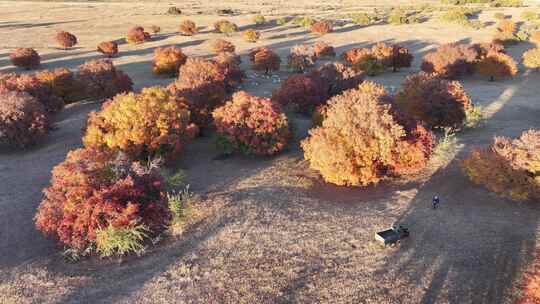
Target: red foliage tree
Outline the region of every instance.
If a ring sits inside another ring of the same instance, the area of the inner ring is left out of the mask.
[[[118,52],[118,44],[115,42],[111,41],[107,41],[105,42],[101,42],[97,47],[97,51],[105,55],[106,57],[111,58],[115,56]]]
[[[362,83],[364,76],[363,72],[358,72],[338,62],[334,62],[323,65],[317,69],[317,73],[318,73],[325,83],[325,85],[328,89],[328,96],[333,96],[342,93],[343,91],[358,87],[358,85]]]
[[[131,28],[126,35],[126,41],[129,43],[133,44],[137,44],[142,43],[150,39],[150,34],[147,32],[145,32],[144,28],[140,26],[136,26],[136,27]]]
[[[14,66],[21,67],[28,70],[36,68],[40,65],[40,57],[38,53],[34,49],[30,48],[18,48],[10,54],[10,59]]]
[[[267,74],[271,71],[278,71],[280,67],[281,61],[280,57],[276,53],[265,47],[263,47],[254,49],[249,53],[249,57],[252,65],[252,70],[262,70]]]
[[[116,69],[111,61],[107,59],[102,59],[100,60],[93,60],[80,65],[76,74],[76,79],[84,88],[84,93],[85,97],[107,99],[119,93],[129,92],[133,90],[133,83],[130,77],[122,71]]]
[[[466,116],[466,111],[472,106],[472,102],[459,82],[442,79],[436,75],[421,72],[407,77],[403,83],[402,88],[396,95],[396,102],[398,107],[413,118],[424,122],[430,127],[453,127],[457,128],[461,127]]]
[[[184,35],[185,36],[191,36],[197,33],[198,31],[198,29],[195,23],[196,22],[194,22],[190,20],[185,20],[181,22],[181,23],[178,30],[180,34]]]
[[[332,32],[333,30],[333,28],[331,22],[327,21],[317,21],[319,22],[315,22],[311,27],[311,30],[312,32],[320,35],[324,35]]]
[[[51,88],[47,83],[43,82],[35,75],[25,75],[8,74],[4,75],[0,75],[0,92],[12,91],[25,92],[36,98],[36,100],[44,106],[47,112],[52,113],[59,111],[64,107],[64,101],[59,96],[55,95]]]
[[[61,48],[66,49],[70,48],[74,46],[78,43],[77,37],[74,35],[68,32],[64,31],[59,31],[61,32],[58,32],[55,38],[57,42],[61,47]]]
[[[328,98],[328,85],[318,73],[315,72],[308,75],[292,75],[285,80],[278,89],[274,90],[272,95],[272,99],[277,102],[286,107],[290,107],[298,112],[310,115],[314,111],[316,107],[324,103]]]
[[[164,182],[156,169],[144,169],[139,163],[133,163],[121,158],[114,159],[112,155],[93,149],[78,149],[68,153],[66,160],[53,169],[50,186],[44,189],[44,198],[39,207],[35,219],[37,228],[45,234],[56,238],[63,244],[81,252],[94,245],[96,240],[96,232],[111,225],[116,228],[131,227],[141,224],[145,225],[154,236],[165,229],[171,218],[170,212],[167,207],[167,200],[164,189]]]
[[[214,122],[218,133],[232,150],[242,152],[247,154],[266,155],[273,155],[283,150],[291,136],[291,134],[286,116],[281,109],[280,105],[267,98],[252,96],[245,92],[241,91],[233,95],[232,100],[228,102],[223,106],[216,109],[213,113]]]
[[[202,128],[209,126],[212,119],[211,114],[214,109],[224,103],[226,92],[226,77],[224,67],[214,61],[197,58],[188,58],[185,64],[181,66],[179,73],[179,77],[174,83],[169,86],[169,90],[174,93],[187,99],[193,122]]]
[[[48,116],[43,105],[36,100],[35,98],[24,92],[8,91],[2,92],[0,89],[0,143],[6,144],[12,146],[24,148],[34,143],[40,138],[44,136],[49,130],[50,125]]]
[[[84,97],[80,93],[81,87],[79,83],[76,80],[73,72],[65,68],[59,68],[52,70],[43,70],[36,74],[36,76],[40,81],[48,86],[51,90],[54,95],[58,96],[63,99],[64,103],[68,103],[76,101]]]
[[[451,43],[440,46],[437,50],[424,56],[421,68],[424,72],[437,74],[442,77],[452,79],[458,78],[473,73],[474,69],[474,63],[478,56],[478,54],[472,46],[464,44]]]

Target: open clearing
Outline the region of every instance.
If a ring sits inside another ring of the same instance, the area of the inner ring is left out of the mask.
[[[144,256],[110,260],[91,259],[68,264],[59,253],[61,249],[34,228],[33,217],[41,198],[41,191],[49,182],[51,168],[64,159],[67,152],[81,145],[81,130],[89,111],[99,108],[98,102],[83,102],[70,105],[55,117],[57,129],[36,147],[23,152],[4,150],[0,156],[0,303],[378,303],[512,303],[516,296],[521,273],[533,259],[539,230],[540,208],[538,204],[514,202],[500,198],[473,184],[460,172],[459,161],[473,146],[489,144],[494,134],[515,137],[525,130],[540,127],[540,73],[521,73],[512,80],[489,82],[477,75],[461,81],[475,103],[481,105],[489,118],[484,127],[458,134],[456,149],[448,152],[448,159],[435,159],[425,175],[409,183],[360,189],[349,189],[325,185],[316,174],[308,170],[297,141],[305,134],[307,119],[298,119],[298,137],[287,152],[275,158],[233,157],[222,160],[214,160],[218,152],[210,138],[199,138],[190,145],[178,166],[187,172],[190,188],[199,195],[202,216],[175,239],[168,239],[148,250]],[[302,12],[316,16],[330,16],[355,10],[370,1],[341,2],[305,1],[221,1],[217,3],[204,0],[178,4],[189,18],[206,28],[192,38],[175,34],[179,22],[187,17],[165,15],[169,3],[138,2],[128,3],[0,2],[0,72],[16,71],[9,63],[9,53],[15,47],[33,47],[42,55],[42,70],[57,67],[74,68],[88,60],[101,57],[94,48],[101,41],[119,39],[134,25],[160,25],[163,32],[152,41],[138,45],[120,44],[120,55],[113,62],[134,80],[136,90],[152,85],[166,85],[173,80],[154,76],[150,71],[154,47],[178,44],[188,56],[209,56],[208,41],[223,36],[212,32],[210,26],[219,17],[211,13],[217,8],[235,8],[244,13],[226,18],[245,28],[250,25],[251,12],[260,12],[270,18]],[[257,44],[245,43],[238,34],[230,38],[244,58],[243,68],[251,75],[245,54],[255,46],[269,46],[285,58],[291,46],[322,40],[334,45],[338,53],[351,47],[369,46],[376,42],[399,42],[415,53],[413,68],[369,78],[390,88],[398,86],[407,74],[418,71],[422,56],[440,43],[459,41],[470,43],[491,41],[493,25],[480,31],[429,22],[405,26],[377,25],[365,27],[348,24],[321,38],[293,25],[267,26],[261,30],[262,38]],[[383,249],[373,241],[373,234],[397,221],[411,228],[411,237],[397,247]],[[54,34],[61,28],[77,35],[81,44],[66,52],[54,47]],[[269,95],[277,85],[269,79],[255,78],[246,81],[242,88],[257,95]],[[517,60],[530,45],[522,43],[507,50]],[[431,196],[441,195],[442,205],[437,211],[431,210]],[[483,11],[479,18],[489,20],[495,9]],[[518,16],[522,9],[505,9],[504,13]],[[279,74],[283,80],[289,74],[282,70]]]

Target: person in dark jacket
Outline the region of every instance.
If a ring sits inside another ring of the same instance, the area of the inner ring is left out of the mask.
[[[433,209],[437,209],[438,205],[439,205],[440,201],[439,197],[436,195],[435,195],[432,200]]]

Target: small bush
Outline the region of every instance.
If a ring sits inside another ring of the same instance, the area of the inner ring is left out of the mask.
[[[185,146],[187,141],[196,135],[196,127],[190,123],[190,114],[187,108],[187,101],[173,95],[163,88],[157,87],[146,88],[139,94],[130,93],[118,95],[103,105],[101,111],[90,113],[85,135],[83,139],[84,146],[122,152],[133,158],[142,160],[159,156],[173,159],[179,155]]]
[[[528,68],[535,69],[539,69],[540,67],[540,48],[536,48],[526,51],[523,55],[523,64]]]
[[[358,13],[351,15],[352,21],[355,24],[364,26],[372,24],[374,22],[374,18],[370,15],[367,13],[361,12],[363,13]]]
[[[196,34],[198,31],[198,29],[196,23],[190,20],[185,20],[181,22],[179,26],[178,31],[181,35],[187,36],[191,36]]]
[[[47,112],[52,113],[60,111],[64,106],[64,101],[59,96],[55,95],[50,86],[46,83],[42,81],[35,75],[26,75],[7,74],[3,75],[0,75],[0,92],[11,91],[24,92],[34,97],[38,102],[42,104]]]
[[[524,132],[519,138],[514,140],[503,137],[495,137],[492,145],[485,149],[475,149],[462,163],[462,167],[464,172],[474,183],[482,185],[491,191],[514,200],[536,200],[540,199],[540,182],[537,177],[539,173],[539,161],[537,156],[540,150],[540,132],[536,130],[530,130]]]
[[[327,101],[328,96],[327,92],[330,90],[325,86],[327,85],[318,73],[311,73],[308,75],[292,75],[285,80],[278,89],[274,90],[272,95],[272,99],[287,108],[292,108],[298,112],[310,115],[316,107]]]
[[[322,126],[310,130],[309,137],[301,142],[305,157],[312,169],[319,171],[325,181],[338,185],[353,186],[366,186],[370,184],[376,184],[385,177],[411,173],[419,170],[424,167],[431,153],[433,145],[433,137],[431,133],[420,126],[416,128],[412,128],[409,132],[394,118],[389,105],[383,102],[384,95],[367,93],[359,88],[346,91],[330,100],[326,119],[322,122]]]
[[[398,9],[393,9],[388,16],[386,20],[388,24],[397,25],[410,24],[419,23],[420,21],[417,15],[415,14],[407,14],[404,10],[397,8]]]
[[[372,49],[364,48],[354,48],[348,50],[343,53],[342,52],[341,58],[346,62],[351,65],[353,65],[358,62],[359,62],[372,55],[371,50]]]
[[[133,83],[130,77],[122,71],[116,69],[111,61],[107,59],[103,59],[99,60],[91,60],[79,66],[76,74],[76,78],[79,83],[84,86],[84,96],[89,98],[104,99],[109,98],[121,93],[129,92],[133,90]]]
[[[266,75],[271,71],[277,71],[280,69],[281,59],[277,54],[266,47],[262,47],[254,49],[249,53],[249,57],[251,62],[251,68],[254,70],[259,70],[264,71]]]
[[[65,68],[56,68],[58,69],[41,71],[35,75],[40,81],[48,86],[54,95],[58,96],[63,99],[64,103],[68,103],[76,101],[82,98],[80,91],[82,86],[76,81],[74,73],[69,70]]]
[[[292,47],[289,55],[288,56],[288,66],[292,71],[297,72],[303,72],[309,68],[313,67],[317,58],[313,47],[306,45],[297,45]]]
[[[39,207],[35,219],[37,228],[45,234],[56,238],[63,244],[79,252],[86,252],[95,247],[97,240],[97,235],[109,226],[119,229],[130,229],[143,224],[147,229],[149,238],[163,231],[169,223],[171,215],[167,207],[167,200],[163,186],[165,182],[154,167],[144,168],[140,163],[132,163],[121,157],[116,158],[111,154],[97,150],[87,148],[70,151],[64,161],[53,169],[50,186],[44,189],[44,198]],[[104,249],[113,243],[101,243],[99,248]]]
[[[231,147],[233,151],[238,151],[246,154],[265,155],[273,155],[283,150],[291,136],[287,117],[281,109],[280,105],[267,98],[252,96],[245,92],[241,91],[233,95],[232,100],[228,102],[223,106],[214,110],[213,114],[214,120],[218,133],[227,146]]]
[[[40,64],[41,59],[38,53],[34,49],[30,48],[18,48],[10,54],[10,59],[13,65],[17,67],[21,67],[28,70],[37,68]]]
[[[256,15],[252,17],[252,21],[257,25],[264,25],[266,22],[266,18],[262,15]]]
[[[376,56],[371,53],[360,60],[356,61],[353,65],[353,67],[356,71],[360,71],[365,73],[370,76],[374,76],[383,73],[385,69],[386,68],[382,62],[378,60]]]
[[[156,25],[151,25],[150,27],[150,31],[155,35],[156,35],[161,32],[161,27],[160,27]]]
[[[503,53],[497,52],[490,52],[482,59],[477,63],[476,68],[477,72],[482,75],[489,77],[490,81],[493,81],[497,78],[512,77],[516,75],[518,71],[517,65],[511,56]]]
[[[218,20],[218,21],[214,23],[214,28],[218,33],[222,33],[228,36],[232,34],[233,33],[238,31],[238,26],[235,24],[229,21],[225,20]]]
[[[223,66],[214,61],[197,58],[188,58],[185,64],[181,66],[179,73],[179,77],[174,83],[169,86],[169,90],[178,96],[186,98],[188,103],[191,114],[192,121],[201,128],[205,128],[209,126],[211,122],[211,114],[214,109],[222,105],[225,101],[226,89],[226,79],[225,70]]]
[[[167,11],[167,14],[174,15],[181,15],[182,13],[181,9],[177,8],[179,7],[169,7]]]
[[[170,227],[173,229],[181,228],[185,221],[191,214],[193,210],[193,201],[193,194],[189,190],[189,184],[181,192],[177,193],[168,193],[168,207],[172,214],[172,218]]]
[[[424,121],[428,127],[435,128],[442,128],[447,127],[456,128],[461,128],[466,118],[466,111],[472,107],[472,102],[458,81],[450,81],[442,79],[433,74],[421,73],[411,75],[406,78],[402,85],[402,89],[396,94],[396,103],[399,109],[404,113],[417,120]]]
[[[110,225],[105,228],[96,229],[96,248],[101,257],[109,257],[114,255],[121,256],[131,253],[141,254],[145,249],[144,242],[148,237],[148,229],[143,225],[136,225],[129,227],[115,227]]]
[[[180,67],[182,65],[186,62],[187,58],[179,47],[171,46],[170,47],[160,48],[156,48],[154,52],[154,59],[153,66],[152,70],[154,74],[160,75],[164,74],[166,75],[173,76],[177,75]]]
[[[392,68],[395,73],[399,68],[410,67],[414,58],[414,56],[410,53],[408,49],[399,45],[388,45],[384,43],[378,43],[371,48],[371,53],[377,60],[381,64],[385,67]]]
[[[333,30],[333,28],[331,22],[327,21],[319,21],[314,23],[313,23],[311,27],[311,32],[321,35],[321,36],[332,32]]]
[[[110,41],[106,41],[108,42],[101,42],[97,47],[97,51],[105,55],[106,57],[111,58],[115,56],[118,52],[118,45],[116,42]]]
[[[452,23],[464,26],[470,26],[470,21],[469,19],[470,15],[468,11],[461,8],[454,8],[456,9],[451,9],[443,13],[440,17],[441,21],[447,23]]]
[[[13,91],[4,91],[0,90],[0,143],[16,147],[23,148],[33,144],[47,133],[49,129],[49,118],[45,110],[44,106],[33,97],[26,93]]]
[[[451,43],[440,46],[436,51],[425,54],[421,67],[424,72],[433,73],[445,78],[454,79],[462,77],[473,73],[474,69],[474,63],[478,55],[475,49],[471,46],[464,44]]]
[[[317,69],[317,72],[323,80],[328,88],[328,92],[327,96],[333,96],[342,93],[343,91],[355,88],[362,83],[364,74],[356,71],[340,63],[334,62],[332,63],[328,63],[324,65]]]
[[[216,54],[223,52],[235,53],[235,48],[234,44],[226,40],[221,39],[217,39],[213,41],[212,41],[210,45],[211,50]]]
[[[150,39],[150,35],[147,31],[146,33],[144,28],[140,26],[136,26],[136,27],[131,28],[126,35],[126,41],[131,44],[139,44],[144,42]]]
[[[493,7],[523,7],[524,5],[523,0],[493,0],[490,5]]]
[[[251,29],[246,29],[242,34],[243,39],[248,42],[254,43],[257,42],[260,38],[260,34],[258,31]]]
[[[57,33],[55,38],[57,43],[59,44],[61,48],[66,49],[70,48],[74,46],[78,43],[76,36],[68,32],[64,31],[61,31]]]
[[[316,58],[320,59],[321,58],[331,58],[336,56],[335,52],[334,47],[325,42],[319,41],[313,45],[313,47]]]
[[[300,26],[306,28],[311,28],[314,23],[316,23],[316,20],[310,17],[306,16],[302,17],[300,17],[293,19],[292,23],[298,26]]]
[[[285,25],[287,22],[286,18],[284,17],[279,17],[279,18],[275,20],[276,25],[281,26],[281,25]]]

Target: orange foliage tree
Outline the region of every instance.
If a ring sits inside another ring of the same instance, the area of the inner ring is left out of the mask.
[[[152,70],[154,74],[160,75],[165,74],[165,75],[174,76],[178,74],[180,66],[186,62],[187,58],[179,47],[171,46],[163,48],[160,47],[155,49],[154,54],[154,60]]]
[[[195,136],[197,129],[190,121],[190,115],[185,101],[173,95],[163,88],[157,87],[144,88],[140,94],[129,93],[117,95],[111,100],[103,104],[101,111],[90,113],[83,142],[88,147],[123,152],[135,159],[146,159],[150,157],[162,156],[168,159],[174,159],[181,153],[188,140]]]
[[[364,82],[359,88],[346,91],[342,94],[334,97],[328,102],[327,116],[323,121],[321,126],[310,130],[309,137],[301,143],[305,158],[309,163],[311,168],[320,172],[325,181],[338,185],[353,186],[365,186],[378,183],[382,178],[415,172],[423,168],[432,151],[433,143],[433,136],[430,132],[419,125],[409,130],[398,123],[391,111],[390,105],[385,102],[386,93],[376,90],[377,86],[372,85],[368,82]]]
[[[505,137],[495,137],[492,145],[487,148],[474,150],[462,163],[462,167],[464,172],[474,183],[482,185],[491,191],[508,198],[516,200],[540,200],[540,131],[536,130],[530,130],[525,132],[518,138],[513,140]]]

